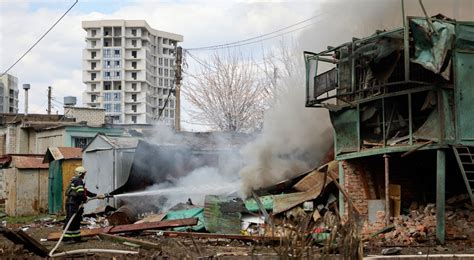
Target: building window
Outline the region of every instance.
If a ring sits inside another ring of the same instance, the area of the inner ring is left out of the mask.
[[[137,30],[136,29],[132,29],[131,32],[131,33],[133,36],[137,36]]]
[[[120,61],[116,60],[115,63],[115,68],[120,68]]]
[[[137,58],[137,51],[132,51],[132,56],[133,58]]]
[[[120,103],[116,103],[115,105],[114,103],[114,112],[119,113],[121,112],[121,104]]]
[[[112,93],[104,93],[104,100],[105,102],[109,102],[112,101]]]
[[[115,74],[115,78],[118,79],[120,78],[120,71],[116,71]]]
[[[131,75],[134,80],[138,79],[137,78],[137,73],[136,72],[132,72],[132,74]]]
[[[108,103],[105,103],[104,106],[105,111],[108,112],[112,112],[112,104]]]
[[[93,60],[96,56],[96,52],[94,51],[92,52],[91,53],[91,57]]]
[[[92,31],[91,29],[91,36],[94,37],[95,37],[97,32],[94,28]]]
[[[135,70],[137,67],[137,62],[132,62],[132,66]]]
[[[133,47],[137,47],[137,41],[136,40],[132,40],[131,43]]]
[[[115,49],[114,52],[114,56],[117,58],[121,57],[120,56],[120,50],[119,49]]]
[[[132,112],[137,112],[137,106],[136,105],[132,105]]]
[[[89,144],[92,139],[92,137],[72,137],[72,142],[74,146],[74,147],[79,148],[84,148]]]
[[[136,103],[137,99],[137,95],[136,94],[132,94],[132,97],[131,97],[133,101],[135,101]]]
[[[168,77],[166,76],[170,75],[168,73],[168,69],[164,69],[164,76]]]
[[[95,80],[96,78],[96,73],[91,73],[91,80]]]
[[[111,90],[111,82],[104,82],[104,90]]]
[[[135,92],[137,89],[137,84],[136,83],[132,83],[132,88]]]
[[[91,85],[91,91],[95,91],[96,89],[96,84],[94,83],[92,84]]]
[[[97,96],[95,95],[91,95],[91,101],[92,103],[96,102]]]
[[[159,86],[163,86],[163,79],[161,78],[159,78]]]
[[[104,68],[110,68],[111,61],[110,60],[106,60],[104,63]]]
[[[93,71],[96,67],[96,62],[92,62],[91,64],[91,68]]]
[[[104,71],[104,79],[110,79],[110,74],[111,76],[110,72],[111,71]]]
[[[113,93],[113,101],[121,101],[121,93],[119,92],[117,93]]]
[[[168,85],[169,81],[168,79],[164,79],[164,86],[167,87],[169,86],[169,83]]]
[[[167,66],[169,65],[168,61],[169,60],[165,58],[164,61],[164,66],[168,67]]]

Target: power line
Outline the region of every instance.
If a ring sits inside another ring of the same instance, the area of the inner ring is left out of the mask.
[[[292,33],[296,31],[304,29],[314,24],[316,24],[316,21],[315,23],[311,23],[307,25],[279,34],[269,37],[260,39],[255,41],[247,42],[239,44],[233,45],[228,45],[220,47],[204,49],[200,49],[200,50],[205,51],[217,50],[222,49],[233,48],[248,45],[262,42],[268,40],[272,39],[288,34]],[[191,49],[185,49],[189,52],[187,52],[189,55]]]
[[[268,36],[288,29],[307,22],[316,18],[322,15],[323,14],[319,14],[301,21],[296,23],[279,29],[268,33],[253,37],[246,39],[228,43],[216,45],[207,46],[191,48],[187,48],[187,50],[193,50],[191,51],[202,50],[209,50],[222,48],[231,45],[239,44],[241,43],[250,41]]]
[[[17,60],[4,72],[2,73],[0,77],[4,75],[9,71],[21,60],[47,35],[66,15],[78,2],[78,0],[76,0],[72,6],[67,9],[67,11],[50,27],[34,44]]]

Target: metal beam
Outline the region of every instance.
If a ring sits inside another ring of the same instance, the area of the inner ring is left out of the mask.
[[[407,22],[407,17],[405,17],[405,9],[404,0],[401,0],[402,10],[402,15],[404,31],[404,77],[405,81],[409,81],[410,69],[409,62],[409,26]]]
[[[408,113],[409,119],[408,117],[409,123],[409,144],[412,145],[413,145],[414,141],[413,134],[413,122],[412,105],[412,93],[408,93]]]
[[[437,166],[436,177],[437,175],[436,190],[436,235],[437,241],[441,244],[445,244],[445,186],[446,164],[446,159],[445,150],[441,149],[437,149]]]
[[[362,151],[358,152],[351,152],[337,155],[335,159],[338,160],[346,160],[364,157],[394,153],[404,153],[413,149],[417,148],[419,150],[431,150],[443,148],[449,148],[449,145],[442,145],[435,143],[430,144],[422,147],[423,148],[418,148],[419,145],[421,145],[416,143],[413,145],[388,146],[385,148],[378,148],[366,149]]]
[[[343,217],[345,213],[345,209],[344,196],[342,192],[340,190],[339,193],[339,212],[341,217]],[[343,166],[342,161],[338,161],[339,171],[339,181],[340,185],[344,188],[345,183],[344,174],[344,170]]]
[[[385,172],[385,220],[387,226],[390,222],[390,206],[389,187],[389,158],[390,156],[386,154],[383,155],[384,160]]]

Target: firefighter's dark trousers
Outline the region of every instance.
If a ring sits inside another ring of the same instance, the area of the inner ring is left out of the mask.
[[[63,229],[65,228],[67,224],[70,220],[74,213],[77,213],[71,223],[64,236],[63,240],[66,241],[71,240],[80,241],[80,224],[82,219],[83,209],[81,206],[74,203],[69,203],[67,204],[66,205],[66,217]]]

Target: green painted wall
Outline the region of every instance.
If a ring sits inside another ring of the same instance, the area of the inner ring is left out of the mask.
[[[473,118],[474,110],[474,31],[474,23],[458,23],[456,29],[457,38],[456,41],[456,49],[454,58],[455,86],[456,118],[457,116],[456,124],[457,142],[466,145],[474,145],[474,122]]]
[[[66,127],[65,136],[64,140],[65,140],[64,146],[68,147],[72,147],[74,146],[73,141],[73,137],[88,137],[93,138],[97,133],[101,132],[107,134],[105,135],[119,136],[123,134],[123,129],[115,128],[106,128],[86,127]]]

